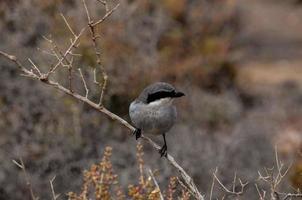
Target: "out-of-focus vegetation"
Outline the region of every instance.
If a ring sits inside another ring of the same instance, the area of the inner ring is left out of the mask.
[[[283,160],[293,163],[288,179],[280,186],[282,191],[291,191],[291,187],[302,189],[301,163],[302,137],[302,101],[301,76],[302,25],[299,21],[301,7],[293,1],[227,0],[201,1],[177,0],[149,1],[145,0],[121,1],[121,6],[100,28],[103,63],[109,75],[109,83],[105,98],[105,104],[112,111],[128,119],[128,105],[148,83],[159,81],[166,81],[175,85],[186,93],[186,98],[177,102],[179,110],[179,121],[168,135],[169,152],[189,171],[202,193],[209,194],[213,170],[218,166],[219,176],[227,187],[232,185],[234,171],[243,179],[251,182],[243,198],[255,199],[259,197],[252,184],[258,175],[257,171],[274,165],[274,146],[278,145],[279,152]],[[22,173],[11,161],[21,156],[29,172],[34,190],[43,199],[51,197],[49,181],[56,174],[55,186],[56,192],[63,194],[74,190],[76,195],[81,191],[82,179],[82,172],[101,159],[103,149],[108,145],[115,149],[111,162],[119,176],[120,191],[125,193],[128,185],[136,180],[138,172],[135,166],[135,152],[136,141],[127,135],[126,131],[120,126],[84,105],[72,100],[67,96],[20,76],[17,68],[1,59],[0,68],[0,199],[26,199],[30,197]],[[0,49],[16,55],[25,61],[29,56],[43,68],[49,67],[53,60],[41,51],[51,48],[42,36],[52,37],[62,49],[68,45],[70,35],[60,15],[62,11],[76,32],[87,23],[82,1],[60,0],[52,1],[30,0],[0,1]],[[176,172],[150,148],[146,145],[144,153],[147,158],[145,167],[160,171],[157,182],[164,187],[169,184],[168,178]],[[81,46],[77,52],[82,55],[75,61],[76,65],[87,70],[86,76],[91,84],[94,77],[88,72],[97,66],[89,36],[81,40]],[[89,8],[96,17],[106,12],[99,2],[89,1]],[[213,197],[219,197],[223,194],[217,188]],[[77,89],[83,89],[80,84]]]
[[[112,151],[112,147],[105,147],[104,154],[100,163],[92,165],[89,170],[84,172],[83,184],[81,192],[77,194],[73,192],[68,192],[69,200],[101,199],[100,200],[114,199],[121,200],[128,199],[145,200],[143,199],[154,200],[164,198],[168,200],[172,200],[176,198],[183,200],[188,200],[191,195],[189,191],[185,188],[181,186],[176,177],[172,177],[169,179],[169,183],[164,191],[159,188],[158,183],[155,177],[154,172],[150,169],[145,169],[145,162],[143,156],[143,146],[138,142],[137,149],[137,178],[138,176],[137,184],[129,184],[127,193],[124,192],[118,182],[119,175],[115,174],[111,161]]]

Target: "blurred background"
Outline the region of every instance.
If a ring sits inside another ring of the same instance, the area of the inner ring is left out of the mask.
[[[179,112],[179,118],[177,123],[167,136],[169,151],[192,177],[202,193],[209,194],[212,174],[218,166],[220,180],[230,187],[235,170],[242,180],[250,182],[244,198],[258,199],[254,184],[258,177],[257,172],[265,167],[271,167],[275,164],[274,149],[277,144],[280,159],[288,164],[293,163],[290,171],[280,188],[281,191],[289,191],[293,188],[302,188],[302,22],[302,5],[300,0],[166,0],[158,1],[136,0],[122,0],[119,8],[100,28],[103,63],[109,75],[109,83],[105,98],[105,104],[108,109],[129,121],[128,108],[130,103],[146,85],[156,81],[167,81],[186,93],[186,97],[176,102]],[[23,173],[11,161],[22,157],[30,175],[34,190],[41,199],[50,199],[51,195],[49,180],[56,174],[55,189],[57,193],[65,194],[69,191],[80,190],[82,171],[101,159],[103,149],[108,145],[113,147],[113,164],[123,187],[138,178],[136,165],[136,141],[125,128],[85,105],[45,85],[21,76],[19,71],[12,63],[0,58],[0,199],[30,199]],[[43,54],[40,50],[50,48],[43,35],[54,39],[62,49],[66,48],[71,36],[60,15],[62,12],[76,32],[88,22],[81,0],[57,0],[53,1],[33,0],[1,0],[0,5],[0,50],[16,55],[28,66],[27,57],[31,58],[43,69],[47,70],[53,62],[51,56]],[[97,66],[89,34],[81,39],[81,45],[76,52],[82,55],[75,61],[75,65],[82,68],[92,90],[90,98],[97,101],[99,93],[92,83],[93,79],[91,70]],[[148,145],[144,145],[146,165],[159,172],[158,182],[165,187],[168,177],[178,173]],[[96,1],[92,0],[87,3],[95,20],[99,18],[105,13],[104,7]],[[66,71],[62,70],[55,78],[66,85]],[[84,94],[80,77],[76,75],[78,91]],[[111,7],[117,4],[115,0],[109,3]],[[153,138],[160,143],[162,138]],[[214,194],[219,197],[218,191]]]

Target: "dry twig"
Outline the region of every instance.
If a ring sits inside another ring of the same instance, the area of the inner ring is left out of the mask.
[[[213,174],[213,177],[218,183],[226,193],[230,195],[234,195],[238,197],[239,196],[243,194],[244,193],[244,189],[248,184],[248,182],[243,183],[239,177],[238,179],[241,189],[238,191],[236,191],[236,184],[237,178],[236,173],[235,173],[232,186],[232,190],[230,190],[227,188],[226,187],[219,179],[216,174],[217,174],[217,168],[216,168]],[[214,186],[214,183],[213,184]]]
[[[279,185],[287,174],[291,166],[290,164],[285,170],[284,168],[284,164],[279,160],[277,147],[275,147],[275,154],[276,170],[275,167],[269,168],[264,168],[264,174],[259,171],[258,172],[259,177],[258,180],[260,180],[266,183],[270,186],[270,199],[273,200],[278,200],[282,198],[284,200],[290,198],[297,198],[302,197],[302,193],[299,190],[294,193],[288,193],[280,192],[278,191],[278,187]],[[263,190],[263,195],[261,195],[257,186],[256,184],[256,186],[259,196],[263,199],[264,199],[266,191]]]
[[[53,183],[56,177],[55,175],[53,178],[49,180],[50,185],[51,189],[52,195],[53,200],[57,200],[59,198],[60,194],[56,194],[55,192]]]
[[[259,196],[259,199],[261,200],[265,200],[266,192],[265,190],[262,190],[262,194],[260,191],[257,184],[255,184],[256,189]]]
[[[26,170],[26,168],[23,161],[21,157],[19,158],[19,162],[15,161],[17,160],[12,160],[12,162],[16,165],[21,169],[22,169],[23,173],[25,177],[26,184],[28,187],[31,197],[32,200],[38,200],[38,197],[36,197],[33,191],[32,185],[30,179],[30,177]]]
[[[149,171],[148,171],[150,176],[152,179],[156,187],[156,188],[159,192],[160,200],[164,200],[164,199],[159,186],[157,182],[151,169],[149,169]]]
[[[78,68],[82,81],[85,89],[85,98],[88,98],[89,90],[86,83],[85,79],[80,68]]]

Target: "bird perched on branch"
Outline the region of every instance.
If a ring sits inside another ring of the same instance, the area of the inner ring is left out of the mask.
[[[129,109],[129,113],[132,123],[135,125],[136,129],[134,132],[137,140],[141,135],[141,130],[143,133],[155,135],[162,135],[164,140],[164,144],[159,152],[163,156],[167,156],[167,146],[165,134],[168,132],[175,122],[177,115],[176,107],[172,104],[175,97],[176,98],[184,96],[184,93],[177,90],[170,84],[163,82],[156,82],[146,87],[141,93],[130,105]]]

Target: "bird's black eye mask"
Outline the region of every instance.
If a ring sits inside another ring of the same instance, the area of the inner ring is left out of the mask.
[[[184,96],[184,93],[180,92],[176,92],[175,90],[171,91],[159,91],[154,93],[148,94],[147,101],[147,103],[153,102],[162,98],[166,98],[168,97],[175,98],[179,97]]]

